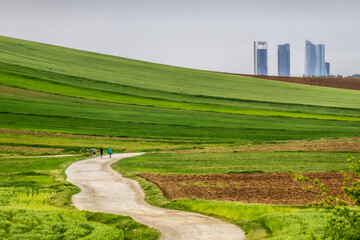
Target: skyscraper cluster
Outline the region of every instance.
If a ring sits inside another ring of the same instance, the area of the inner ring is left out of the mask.
[[[305,46],[305,76],[325,77],[330,75],[330,63],[325,62],[325,44],[318,44],[316,45],[307,40],[306,39]],[[254,41],[254,75],[268,75],[267,52],[267,41]],[[287,43],[282,45],[278,45],[278,76],[290,76],[290,44]]]

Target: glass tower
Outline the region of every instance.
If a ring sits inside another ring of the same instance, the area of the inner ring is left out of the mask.
[[[311,42],[307,40],[306,41],[305,48],[306,46],[305,53],[305,76],[315,76],[316,60],[316,45]]]
[[[278,45],[278,76],[290,76],[290,44],[285,44],[283,45]]]
[[[329,76],[330,74],[330,63],[329,62],[325,62],[326,72],[326,76]]]
[[[316,63],[315,76],[324,77],[326,76],[325,57],[325,47],[323,44],[319,44],[317,45],[316,46]]]
[[[267,61],[267,42],[265,41],[254,41],[254,74],[257,75],[266,75],[268,74]]]
[[[328,75],[326,70],[325,61],[325,46],[324,44],[320,44],[316,45],[311,42],[307,40],[306,39],[305,48],[306,46],[305,52],[306,50],[305,57],[305,76],[307,76],[324,77]]]

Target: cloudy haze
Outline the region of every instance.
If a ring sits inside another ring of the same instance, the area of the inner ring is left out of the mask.
[[[0,35],[36,41],[153,62],[199,69],[253,74],[253,41],[268,41],[268,63],[270,75],[277,75],[277,44],[290,43],[291,53],[291,75],[300,76],[304,73],[305,53],[305,38],[316,44],[325,44],[325,60],[331,62],[331,74],[351,75],[360,72],[360,0],[260,0],[254,1],[226,0],[99,0],[0,0]]]

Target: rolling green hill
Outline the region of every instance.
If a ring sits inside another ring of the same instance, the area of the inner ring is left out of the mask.
[[[358,91],[309,86],[195,70],[150,63],[49,45],[5,37],[0,37],[0,128],[21,129],[95,135],[154,138],[210,140],[215,141],[291,139],[308,139],[326,137],[349,137],[359,134],[360,124],[360,92]]]
[[[277,140],[353,137],[360,134],[360,91],[309,86],[161,65],[27,41],[0,36],[0,165],[3,169],[0,174],[2,180],[0,199],[1,230],[0,238],[13,237],[17,234],[29,237],[35,218],[41,220],[41,234],[52,235],[57,231],[56,225],[60,221],[69,236],[82,225],[94,230],[87,233],[93,239],[103,239],[106,234],[124,235],[126,239],[158,239],[156,231],[135,224],[127,218],[59,209],[69,205],[70,195],[76,191],[74,187],[65,183],[63,169],[72,162],[89,156],[91,147],[112,147],[115,152],[136,151],[154,152],[164,150],[219,150],[220,152],[199,153],[156,153],[119,162],[114,166],[126,176],[137,179],[144,187],[148,201],[159,206],[198,212],[220,217],[236,224],[248,232],[247,239],[261,239],[269,235],[283,239],[306,239],[310,233],[324,231],[324,213],[315,210],[271,205],[255,205],[193,200],[167,201],[154,186],[135,176],[136,172],[200,174],[255,171],[264,172],[283,172],[292,169],[300,171],[332,171],[347,170],[346,162],[342,162],[344,152],[316,152],[284,150],[280,152],[253,152],[239,153],[235,149],[241,145],[266,143],[271,146]],[[40,155],[77,154],[71,157],[44,158]],[[358,138],[353,138],[352,144],[358,144]],[[230,152],[221,152],[223,148]]]

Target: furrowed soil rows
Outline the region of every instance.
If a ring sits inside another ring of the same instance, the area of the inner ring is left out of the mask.
[[[239,201],[247,203],[277,204],[280,205],[305,205],[314,201],[316,196],[320,194],[319,190],[309,191],[302,190],[302,184],[294,181],[291,177],[291,173],[260,173],[238,174],[221,174],[199,175],[174,175],[172,174],[166,175],[142,173],[137,175],[157,185],[168,199],[184,199],[193,198],[207,200],[232,201]],[[337,172],[313,172],[303,174],[311,179],[318,178],[322,184],[323,182],[329,191],[328,194],[333,195],[342,194],[343,173]]]
[[[360,90],[360,79],[358,78],[348,78],[326,77],[328,78],[322,77],[285,77],[273,76],[251,75],[240,74],[236,74],[234,75],[239,75],[257,78],[272,80],[302,84],[306,85],[319,86],[337,88],[347,89],[354,90]]]
[[[274,142],[270,144],[252,145],[247,145],[234,148],[220,148],[194,149],[184,150],[162,151],[164,152],[173,153],[171,152],[180,153],[189,153],[212,152],[255,152],[264,151],[268,152],[279,151],[313,151],[336,152],[340,151],[347,152],[360,152],[360,137],[354,137],[352,138],[324,139],[312,140],[293,140],[285,142]]]

